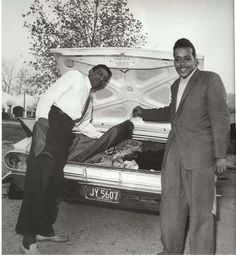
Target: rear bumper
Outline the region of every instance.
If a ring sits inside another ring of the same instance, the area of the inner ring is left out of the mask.
[[[99,205],[109,207],[123,208],[141,211],[147,211],[158,212],[160,204],[161,196],[160,187],[156,186],[155,190],[150,184],[150,187],[142,181],[145,179],[145,173],[139,172],[134,172],[132,177],[128,176],[133,172],[125,171],[127,175],[115,174],[119,177],[117,181],[114,178],[114,173],[115,169],[110,169],[109,172],[106,177],[101,180],[98,175],[95,179],[95,175],[100,168],[95,168],[94,171],[88,170],[88,168],[86,172],[84,167],[81,171],[75,171],[78,173],[69,172],[70,167],[65,169],[64,180],[65,178],[64,193],[64,197],[65,201],[70,202],[80,202]],[[86,198],[86,192],[87,185],[95,187],[101,187],[113,189],[120,191],[121,197],[118,203],[112,203],[104,201],[100,201],[92,200]],[[25,171],[11,170],[2,178],[2,183],[12,183],[16,185],[19,189],[23,191],[24,189]],[[160,175],[153,172],[150,176],[155,180],[159,181]],[[113,175],[113,179],[107,177]],[[136,181],[132,180],[136,175]],[[123,177],[123,182],[122,179],[122,175]]]
[[[123,168],[111,167],[99,166],[87,164],[81,164],[70,162],[64,167],[64,175],[65,179],[70,180],[76,181],[82,184],[87,184],[96,186],[100,186],[118,189],[123,190],[140,192],[154,194],[161,194],[161,172],[157,171],[153,172],[144,170],[124,169]]]
[[[161,195],[159,194],[147,193],[138,191],[119,189],[121,196],[119,203],[113,203],[102,201],[92,200],[86,199],[86,189],[88,184],[78,182],[69,180],[65,180],[65,200],[72,203],[77,202],[89,204],[95,204],[99,206],[102,206],[114,208],[131,209],[131,210],[153,212],[158,213],[160,207]],[[104,187],[103,185],[98,187]],[[97,187],[99,186],[91,185]]]

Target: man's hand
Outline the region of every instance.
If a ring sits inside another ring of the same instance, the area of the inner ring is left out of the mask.
[[[142,117],[143,115],[143,108],[139,107],[141,106],[137,106],[133,109],[132,113],[133,117]]]
[[[220,178],[220,176],[224,176],[226,172],[227,165],[226,164],[226,158],[218,158],[216,159],[215,168],[215,174],[219,176]]]

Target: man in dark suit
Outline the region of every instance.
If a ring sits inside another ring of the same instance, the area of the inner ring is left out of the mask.
[[[160,254],[183,254],[184,250],[184,243],[186,235],[186,224],[189,215],[189,230],[190,250],[191,254],[213,254],[215,249],[213,213],[212,213],[215,187],[214,174],[221,175],[225,173],[226,169],[226,156],[229,140],[229,115],[226,103],[226,93],[221,79],[218,74],[206,71],[202,71],[197,68],[198,62],[194,46],[189,40],[183,38],[176,41],[173,50],[175,68],[180,77],[175,81],[171,87],[171,101],[170,105],[163,108],[156,109],[144,109],[138,106],[133,109],[133,117],[141,116],[144,121],[171,121],[171,128],[168,139],[162,166],[162,197],[160,214],[161,216],[161,239],[163,246],[163,252]]]

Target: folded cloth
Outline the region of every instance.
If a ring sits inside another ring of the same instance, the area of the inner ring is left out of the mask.
[[[91,143],[85,150],[81,150],[81,148],[84,148],[83,145],[81,138],[76,141],[78,142],[73,142],[73,152],[70,148],[70,154],[68,158],[68,160],[79,162],[83,162],[90,157],[100,152],[102,152],[106,150],[111,147],[115,146],[121,142],[122,141],[131,138],[133,131],[134,127],[132,122],[129,120],[127,120],[117,125],[112,127],[98,139],[94,139]]]
[[[75,138],[74,138],[71,146],[69,150],[69,154],[68,159],[70,161],[72,161],[85,150],[89,149],[90,148],[95,144],[98,139],[99,138],[91,138],[83,134],[79,133],[77,134],[75,134]]]

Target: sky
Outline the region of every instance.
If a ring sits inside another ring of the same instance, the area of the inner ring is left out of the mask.
[[[227,91],[233,93],[235,89],[235,72],[234,61],[235,57],[234,48],[234,0],[128,0],[128,5],[135,18],[140,20],[143,25],[144,32],[148,33],[148,42],[144,48],[166,51],[172,52],[173,45],[177,39],[184,37],[190,39],[195,46],[198,55],[204,56],[204,69],[216,72],[221,76]],[[19,63],[24,60],[29,58],[28,50],[30,46],[27,37],[29,35],[27,31],[23,26],[23,22],[22,13],[26,13],[29,9],[29,7],[33,0],[2,0],[2,61],[16,61]]]

